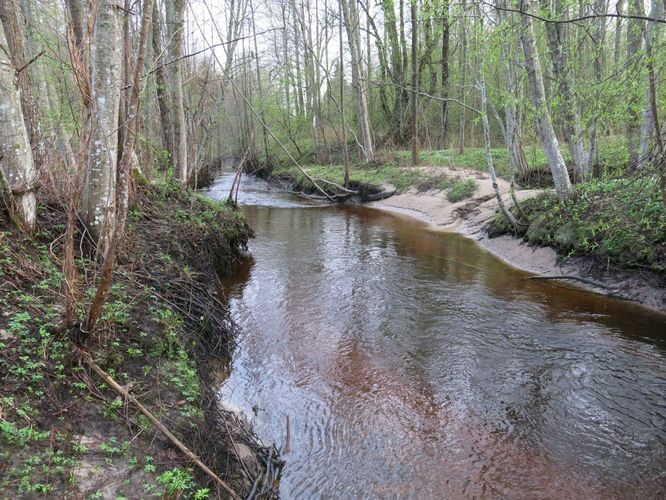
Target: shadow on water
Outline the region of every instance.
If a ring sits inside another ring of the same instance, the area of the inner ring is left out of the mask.
[[[285,446],[287,417],[290,423],[290,444],[280,493],[286,498],[335,497],[587,497],[657,497],[666,495],[662,472],[666,468],[665,317],[638,306],[555,283],[526,280],[527,274],[513,269],[460,235],[427,231],[419,222],[363,207],[331,207],[302,202],[250,178],[239,196],[256,237],[250,244],[251,255],[225,283],[224,291],[234,316],[243,329],[230,378],[221,389],[224,399],[253,417],[255,428],[264,439]],[[226,181],[222,177],[209,193],[219,197]]]

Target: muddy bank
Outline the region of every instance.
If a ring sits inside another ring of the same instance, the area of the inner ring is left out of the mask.
[[[663,277],[653,272],[621,268],[608,262],[600,263],[597,259],[582,257],[564,257],[551,248],[531,245],[519,238],[507,235],[489,237],[488,226],[494,219],[498,204],[494,196],[491,182],[487,175],[469,171],[477,181],[477,189],[471,198],[454,203],[449,202],[442,191],[431,191],[421,193],[411,190],[384,200],[368,204],[374,208],[389,211],[418,219],[428,224],[431,229],[457,232],[472,239],[511,266],[542,276],[573,276],[597,282],[606,286],[600,287],[574,280],[566,280],[567,284],[599,293],[637,302],[645,306],[662,312],[666,311],[666,290]],[[539,195],[543,190],[520,190],[515,193],[520,202]],[[508,182],[500,180],[499,184],[506,206],[512,205],[508,191]]]
[[[0,215],[0,478],[0,494],[12,498],[41,496],[94,498],[225,497],[229,496],[181,452],[135,405],[110,388],[79,352],[87,352],[96,364],[134,397],[218,476],[242,496],[263,490],[270,495],[278,464],[274,450],[262,446],[253,435],[233,414],[219,408],[212,368],[228,364],[237,331],[225,305],[219,300],[219,275],[228,273],[244,248],[250,233],[240,213],[188,192],[178,185],[143,186],[131,211],[113,282],[98,328],[89,335],[64,320],[63,276],[60,272],[65,208],[53,203],[39,212],[40,231],[33,239],[22,236]],[[96,287],[97,266],[78,251],[86,246],[77,242],[77,317],[83,316]]]

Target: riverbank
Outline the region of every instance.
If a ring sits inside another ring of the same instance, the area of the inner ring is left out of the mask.
[[[452,204],[441,191],[434,190],[423,193],[412,190],[381,201],[370,203],[371,207],[418,219],[426,223],[432,230],[457,232],[472,239],[509,265],[542,277],[559,276],[570,276],[578,279],[561,280],[569,284],[594,292],[637,302],[652,309],[662,312],[666,312],[666,285],[663,273],[647,269],[630,269],[592,255],[564,255],[550,246],[537,245],[528,241],[522,236],[515,236],[506,225],[498,231],[497,217],[498,203],[492,192],[492,184],[488,177],[482,174],[474,176],[479,184],[477,191],[468,199]],[[521,203],[526,202],[528,206],[549,191],[535,190],[517,190],[514,195]],[[505,206],[513,207],[508,184],[500,180],[498,184]]]
[[[123,242],[111,289],[96,331],[86,335],[77,323],[66,325],[62,267],[63,233],[67,217],[64,207],[53,200],[39,211],[39,233],[31,239],[20,234],[0,212],[0,451],[0,494],[13,498],[33,496],[100,498],[218,497],[230,494],[184,454],[131,399],[135,399],[237,494],[244,496],[254,488],[271,491],[273,476],[264,472],[266,462],[276,466],[274,450],[263,447],[232,413],[219,409],[213,372],[228,364],[234,344],[235,327],[219,297],[219,275],[227,274],[244,249],[250,232],[241,213],[170,183],[140,187],[136,202],[130,211],[126,238]],[[80,253],[82,235],[77,230],[75,317],[82,318],[95,291],[100,268]],[[122,397],[88,360],[130,394]]]
[[[511,266],[542,276],[569,276],[574,278],[560,281],[598,293],[634,301],[655,310],[666,311],[666,277],[662,266],[665,258],[663,236],[659,236],[661,226],[666,228],[666,218],[659,200],[649,200],[644,184],[633,181],[616,180],[592,182],[579,187],[580,196],[572,205],[558,209],[549,189],[517,189],[514,194],[521,204],[525,202],[530,219],[523,234],[518,235],[497,216],[498,205],[488,174],[471,168],[436,166],[402,167],[393,164],[365,165],[353,171],[352,186],[362,186],[364,196],[348,196],[349,201],[369,202],[369,206],[418,219],[428,224],[431,229],[457,232],[471,238]],[[288,184],[293,192],[316,196],[317,191],[308,178],[294,167],[281,166],[270,170],[260,170],[259,175]],[[342,183],[341,169],[322,166],[306,167],[307,175],[330,182]],[[498,178],[498,186],[506,206],[513,207],[509,182]],[[326,183],[321,184],[330,195],[341,195],[340,190]],[[542,223],[559,210],[559,225]],[[627,229],[620,234],[611,233],[610,226]]]

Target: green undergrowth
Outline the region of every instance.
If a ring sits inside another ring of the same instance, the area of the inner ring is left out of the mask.
[[[521,206],[529,219],[529,225],[522,235],[525,240],[534,244],[552,247],[564,256],[588,256],[596,258],[604,263],[611,262],[626,268],[648,269],[663,275],[666,271],[666,213],[661,198],[657,175],[642,178],[601,180],[584,183],[577,186],[575,199],[567,203],[560,203],[554,194],[548,193],[524,202]],[[498,213],[490,229],[491,235],[513,233],[513,229],[505,218]]]
[[[91,353],[97,364],[149,408],[171,431],[195,450],[219,475],[232,481],[237,473],[223,439],[219,439],[208,414],[210,406],[209,368],[202,365],[206,351],[223,360],[228,357],[233,341],[233,327],[224,308],[215,295],[215,271],[228,271],[246,243],[250,233],[240,213],[171,184],[143,187],[129,217],[128,231],[103,313],[95,331],[85,335],[77,324],[66,325],[61,261],[66,212],[57,205],[40,207],[38,224],[41,229],[33,238],[18,233],[0,211],[0,497],[105,498],[208,498],[214,487],[184,459],[142,414],[116,394],[82,364],[72,346],[76,344]],[[81,254],[76,255],[78,298],[75,316],[82,318],[96,288],[98,266]]]
[[[393,185],[398,193],[413,189],[422,192],[433,190],[448,190],[446,195],[448,200],[454,202],[470,197],[476,189],[476,181],[472,179],[458,179],[443,172],[426,173],[420,170],[399,166],[396,162],[375,162],[355,164],[351,168],[350,183],[352,187],[363,187],[372,192],[379,192],[384,185]],[[289,180],[295,191],[310,193],[316,191],[312,183],[296,166],[281,165],[273,168],[268,175]],[[344,182],[343,165],[304,165],[303,169],[314,179],[322,179],[342,186]],[[324,183],[320,184],[331,193],[335,194],[335,189]]]

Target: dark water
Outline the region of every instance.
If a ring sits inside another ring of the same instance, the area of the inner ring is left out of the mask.
[[[506,266],[472,242],[454,234],[430,232],[419,223],[367,208],[314,206],[268,189],[262,182],[248,178],[239,199],[257,236],[250,244],[251,257],[224,286],[234,317],[243,330],[229,379],[221,390],[229,404],[245,410],[262,439],[286,447],[288,419],[290,435],[281,490],[283,498],[457,498],[470,497],[545,498],[654,498],[666,496],[666,326],[665,317],[633,305],[548,282],[525,281],[526,274]],[[231,180],[227,174],[211,190],[212,197],[225,197]]]

